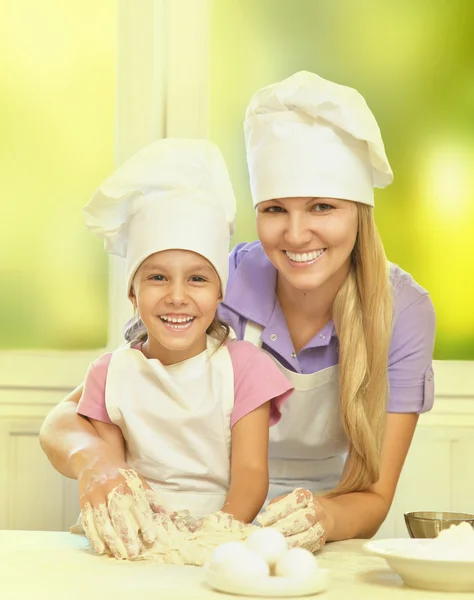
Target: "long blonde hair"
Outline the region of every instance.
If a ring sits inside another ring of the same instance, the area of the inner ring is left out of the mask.
[[[335,489],[326,495],[333,496],[364,490],[379,479],[379,467],[388,393],[388,357],[392,328],[392,296],[389,278],[389,266],[381,240],[374,221],[373,210],[370,206],[358,203],[358,231],[356,243],[352,255],[352,266],[347,278],[336,296],[333,307],[333,319],[339,342],[339,402],[342,424],[349,441],[348,455],[341,480]]]

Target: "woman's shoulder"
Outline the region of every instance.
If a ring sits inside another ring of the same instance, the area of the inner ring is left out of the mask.
[[[413,277],[413,276],[394,263],[390,263],[389,278],[392,290],[394,319],[396,320],[399,316],[411,306],[432,306],[431,298],[428,291],[419,284]]]
[[[262,249],[260,241],[255,241],[251,242],[243,242],[236,245],[230,253],[229,258],[229,265],[232,270],[236,269],[240,264],[243,259],[250,253],[255,253]]]

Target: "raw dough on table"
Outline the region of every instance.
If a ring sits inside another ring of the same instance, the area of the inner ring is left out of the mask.
[[[232,541],[244,541],[257,526],[242,523],[225,513],[213,513],[203,518],[198,529],[193,532],[188,529],[187,523],[195,521],[187,510],[179,514],[179,518],[174,520],[166,513],[155,513],[153,517],[158,530],[157,538],[153,545],[147,548],[143,544],[139,556],[134,560],[152,559],[161,563],[200,566],[208,562],[213,552],[219,545]],[[109,510],[123,511],[124,516],[129,514],[127,507],[130,500],[129,495],[121,493],[116,487],[107,497]],[[131,492],[141,494],[145,492],[141,480],[132,472],[122,471]],[[158,493],[147,491],[147,496],[155,505],[163,505]],[[86,533],[79,522],[71,528],[71,533]],[[104,506],[94,510],[95,519],[100,518],[100,514],[107,513]]]

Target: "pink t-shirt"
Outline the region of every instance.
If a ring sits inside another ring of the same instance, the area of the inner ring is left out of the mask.
[[[231,428],[242,418],[266,402],[271,401],[270,420],[270,426],[274,425],[281,419],[281,407],[293,389],[292,385],[281,372],[269,356],[250,342],[242,341],[229,341],[227,345],[234,371],[234,406],[231,417]],[[112,423],[106,410],[105,393],[107,374],[112,354],[108,353],[100,357],[90,365],[85,381],[82,396],[77,408],[77,412],[82,415],[106,423]],[[141,352],[141,343],[133,347]]]

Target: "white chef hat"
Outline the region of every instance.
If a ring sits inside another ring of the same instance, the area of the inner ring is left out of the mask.
[[[275,198],[294,197],[315,197],[338,198],[374,205],[373,187],[384,188],[392,182],[393,174],[386,156],[381,133],[374,116],[363,97],[354,89],[334,83],[312,73],[301,71],[280,82],[267,86],[254,94],[247,109],[244,127],[252,193],[254,206],[261,202]]]
[[[101,185],[84,208],[86,226],[99,237],[104,239],[106,252],[127,258],[127,291],[129,292],[136,272],[140,265],[148,256],[163,250],[178,249],[193,251],[203,256],[213,265],[219,276],[223,295],[227,284],[229,242],[234,230],[236,202],[226,164],[217,146],[207,140],[173,139],[161,139],[142,149],[127,160],[109,177]]]

